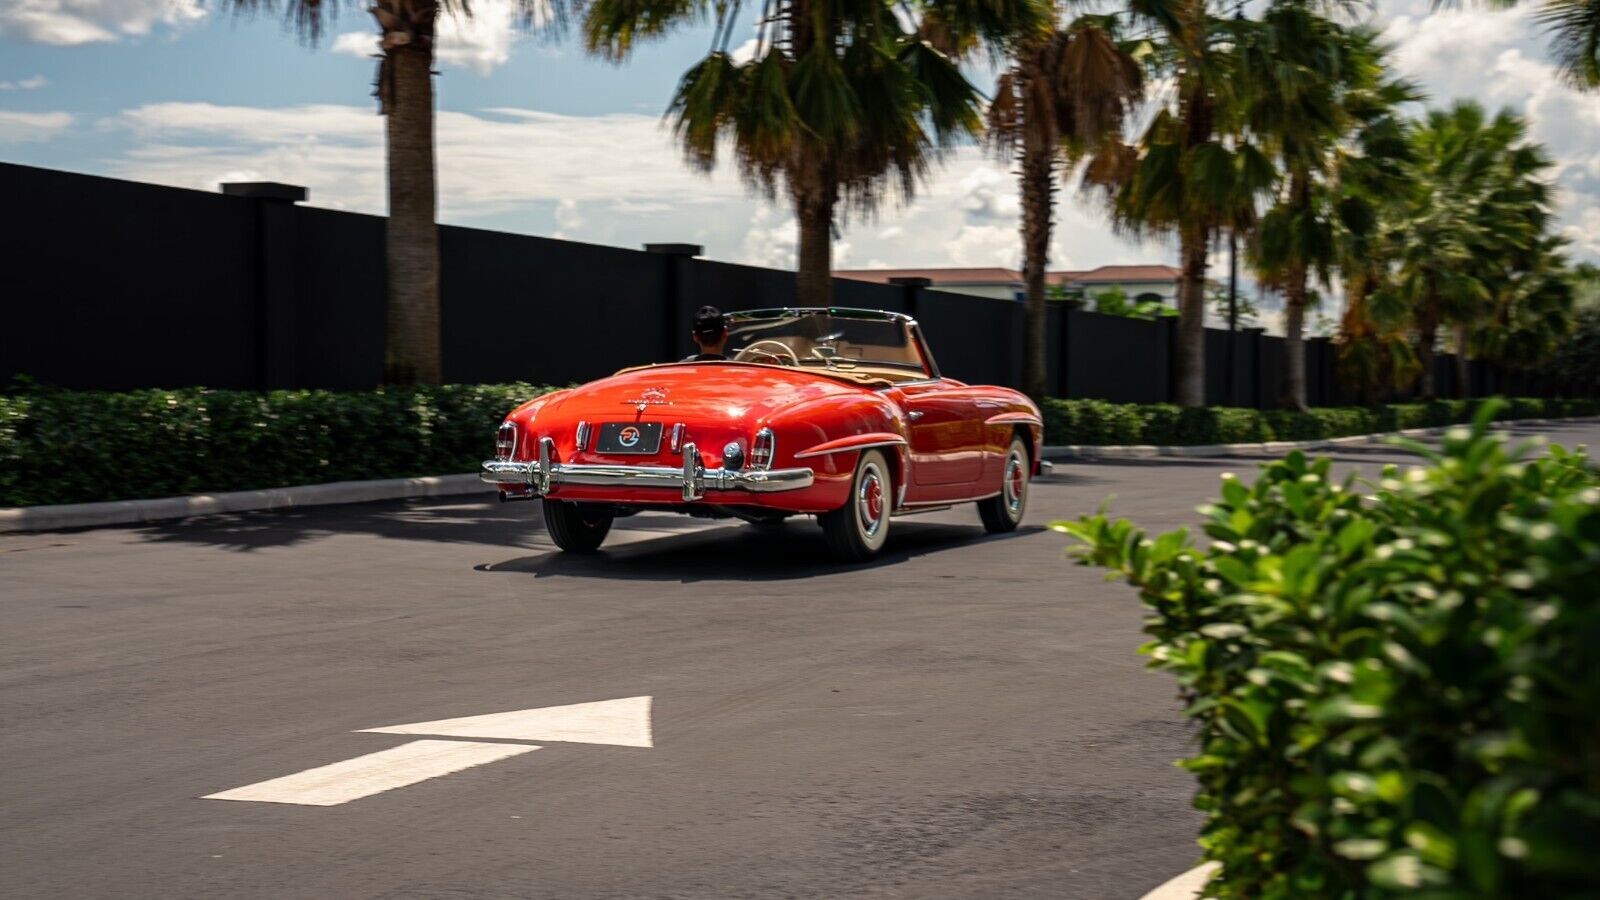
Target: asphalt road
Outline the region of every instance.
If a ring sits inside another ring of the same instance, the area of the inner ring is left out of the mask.
[[[1133,898],[1196,862],[1188,777],[1170,764],[1190,746],[1169,678],[1142,670],[1139,604],[1130,589],[1062,559],[1066,540],[1042,526],[1113,500],[1113,511],[1156,529],[1191,522],[1222,471],[1248,472],[1252,459],[1072,463],[1036,485],[1024,530],[1006,538],[985,537],[971,508],[896,520],[885,556],[873,566],[825,564],[819,530],[805,520],[774,531],[653,514],[622,523],[602,556],[581,559],[552,552],[532,504],[414,501],[241,515],[152,527],[0,536],[0,894],[8,897],[529,898]],[[406,744],[412,737],[357,729],[633,696],[653,697],[653,748],[536,741],[543,749],[333,806],[213,801],[203,796]],[[1355,445],[1335,454],[1372,472],[1394,450]],[[1561,442],[1600,444],[1600,425],[1542,427]]]

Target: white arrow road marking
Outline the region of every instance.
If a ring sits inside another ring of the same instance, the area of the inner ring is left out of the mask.
[[[263,802],[317,806],[333,806],[455,772],[540,749],[530,745],[434,740],[417,740],[389,749],[311,769],[287,776],[209,795],[202,799]]]
[[[637,747],[652,747],[651,696],[633,697],[366,729],[364,732],[431,735],[468,738],[593,743]]]
[[[541,748],[535,745],[448,740],[418,740],[393,748],[201,798],[210,799],[332,806]],[[635,747],[652,747],[651,696],[641,696],[369,729],[365,732],[433,735],[442,737],[608,744]]]

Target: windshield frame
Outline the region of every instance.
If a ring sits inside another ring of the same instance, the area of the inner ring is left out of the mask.
[[[781,307],[730,311],[726,316],[730,332],[740,325],[776,319],[791,319],[803,316],[825,315],[835,318],[882,322],[897,322],[905,327],[913,349],[920,359],[923,378],[918,380],[934,381],[941,378],[940,372],[918,322],[907,314],[883,310],[842,307]],[[909,365],[885,361],[875,361],[880,365],[897,368],[903,365],[910,371]]]

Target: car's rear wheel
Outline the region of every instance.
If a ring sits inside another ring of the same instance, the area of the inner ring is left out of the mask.
[[[1004,533],[1014,531],[1020,524],[1025,513],[1030,482],[1031,469],[1027,446],[1021,437],[1017,436],[1013,440],[1007,452],[1002,470],[1002,476],[999,494],[977,502],[981,519],[986,530],[990,533]]]
[[[564,551],[578,553],[591,553],[597,550],[609,532],[614,518],[613,514],[581,504],[556,500],[544,499],[543,504],[543,514],[548,533],[555,544]]]
[[[863,561],[875,555],[886,542],[894,494],[892,479],[887,461],[881,451],[869,450],[862,453],[855,472],[848,500],[841,508],[819,515],[818,519],[829,547],[835,557],[844,561]]]

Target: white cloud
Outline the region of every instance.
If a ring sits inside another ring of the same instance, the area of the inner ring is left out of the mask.
[[[1573,222],[1564,229],[1565,236],[1571,240],[1573,249],[1592,258],[1600,258],[1600,207],[1590,206],[1580,211],[1571,218]]]
[[[730,55],[734,62],[742,65],[754,59],[759,43],[757,38],[750,38],[731,51]]]
[[[123,37],[147,36],[156,26],[180,27],[197,21],[207,14],[200,0],[6,0],[0,7],[0,35],[30,42],[66,46],[115,41]]]
[[[74,124],[74,116],[66,112],[27,112],[0,110],[0,144],[43,141],[54,137]]]
[[[37,75],[15,81],[0,81],[0,91],[24,91],[40,89],[48,85],[48,79],[41,75]]]
[[[442,64],[471,70],[485,77],[510,59],[513,44],[518,40],[518,8],[514,0],[476,0],[471,4],[471,16],[457,8],[441,16],[436,29],[436,59]],[[332,45],[333,52],[360,57],[371,57],[378,53],[378,38],[376,30],[344,32],[338,35]]]
[[[331,46],[332,52],[340,54],[364,58],[370,58],[375,56],[379,53],[378,36],[375,31],[351,31],[341,33],[336,36]]]
[[[1549,35],[1537,20],[1537,7],[1527,4],[1507,11],[1473,7],[1430,14],[1428,0],[1403,0],[1389,8],[1394,14],[1384,34],[1395,46],[1396,68],[1415,79],[1429,92],[1429,107],[1442,107],[1457,99],[1475,98],[1491,111],[1507,106],[1528,117],[1531,138],[1545,144],[1557,165],[1554,174],[1561,200],[1559,212],[1564,233],[1574,241],[1572,252],[1580,257],[1600,258],[1600,237],[1596,237],[1600,203],[1600,94],[1582,94],[1563,84],[1554,67],[1545,60]]]
[[[634,216],[676,212],[682,219],[694,207],[745,199],[741,185],[732,177],[708,179],[686,168],[657,117],[632,114],[569,116],[519,109],[493,109],[471,113],[439,111],[437,125],[441,215],[453,221],[469,221],[530,208],[548,209],[563,200],[607,210],[582,217],[588,229],[614,227]],[[213,190],[222,173],[249,170],[272,180],[307,185],[316,204],[381,213],[385,205],[382,119],[369,107],[322,105],[264,108],[192,103],[161,103],[134,108],[108,120],[107,126],[128,132],[134,146],[113,168],[120,177]]]
[[[761,205],[750,217],[739,254],[739,260],[747,264],[792,270],[797,267],[797,250],[798,228],[791,212]]]
[[[554,211],[554,215],[558,228],[552,236],[557,238],[570,239],[573,233],[585,225],[585,220],[578,207],[577,201],[570,199],[563,199],[558,202]]]

